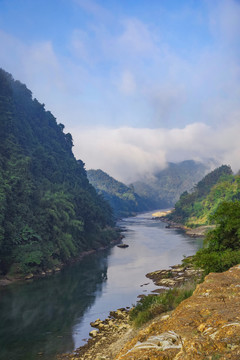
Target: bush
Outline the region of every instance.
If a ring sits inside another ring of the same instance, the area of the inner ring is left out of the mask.
[[[132,308],[130,312],[130,322],[134,325],[132,326],[138,327],[160,314],[164,312],[172,310],[178,306],[181,302],[191,296],[196,286],[196,283],[189,283],[179,288],[171,289],[162,294],[158,295],[149,295],[142,298],[135,307]]]
[[[226,271],[231,267],[240,263],[240,250],[236,250],[234,251],[229,249],[221,252],[219,251],[211,251],[208,247],[207,249],[203,249],[198,251],[195,256],[194,259],[194,263],[196,267],[200,267],[204,269],[205,275],[206,275],[211,272],[221,272]]]

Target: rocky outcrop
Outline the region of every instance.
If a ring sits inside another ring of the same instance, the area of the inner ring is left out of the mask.
[[[137,331],[131,328],[129,324],[129,309],[122,308],[115,311],[111,311],[108,318],[104,320],[97,319],[97,320],[91,323],[91,325],[94,329],[89,334],[91,338],[88,341],[85,345],[77,349],[74,353],[70,354],[65,354],[57,356],[57,360],[112,360],[119,352],[127,341],[128,341],[136,335]]]
[[[141,360],[165,359],[188,360],[212,359],[240,359],[240,264],[223,273],[211,273],[206,277],[204,282],[198,285],[192,297],[182,302],[171,314],[163,316],[154,320],[151,324],[140,331],[135,338],[128,342],[120,353],[114,358],[117,360]]]
[[[182,265],[175,265],[170,267],[172,269],[168,270],[159,270],[146,274],[146,277],[152,280],[155,284],[156,285],[163,288],[169,288],[178,287],[189,281],[197,281],[202,277],[203,271],[203,270],[194,268],[190,265],[186,266]],[[160,289],[155,290],[154,292],[162,292],[160,287]],[[190,257],[187,258],[190,259]]]

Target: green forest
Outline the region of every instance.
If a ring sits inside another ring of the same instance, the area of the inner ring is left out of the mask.
[[[168,163],[166,168],[153,176],[148,177],[147,174],[144,181],[138,181],[128,186],[120,182],[101,170],[88,170],[87,175],[90,182],[96,189],[98,193],[102,195],[110,204],[114,211],[116,217],[130,216],[135,214],[138,212],[172,207],[179,198],[183,191],[191,189],[197,181],[199,181],[205,174],[207,170],[207,166],[201,163],[196,162],[192,160],[187,160],[179,163]]]
[[[12,274],[40,273],[47,269],[51,269],[70,260],[85,251],[107,245],[116,235],[111,207],[102,197],[97,194],[93,186],[89,184],[83,162],[75,159],[72,152],[73,142],[71,134],[64,134],[64,125],[57,123],[55,118],[50,112],[45,110],[44,105],[32,98],[32,93],[24,84],[14,80],[10,74],[0,69],[0,193],[0,271],[1,275]]]
[[[184,224],[188,227],[195,227],[212,224],[215,227],[209,231],[205,237],[204,242],[204,248],[198,251],[191,261],[198,267],[204,268],[206,274],[210,272],[219,272],[227,270],[232,266],[240,263],[240,174],[234,175],[230,167],[231,166],[224,165],[214,170],[204,177],[194,188],[192,192],[184,192],[176,204],[173,212],[167,216],[167,219],[176,223]]]
[[[222,166],[214,170],[208,174],[194,186],[193,190],[190,192],[185,191],[175,205],[175,209],[167,218],[175,222],[183,224],[189,227],[195,227],[201,225],[207,225],[211,223],[211,217],[215,212],[221,202],[226,201],[240,200],[240,176],[238,175],[234,176],[230,166],[222,165]]]
[[[133,186],[128,186],[116,180],[103,171],[98,169],[99,170],[88,170],[87,175],[90,182],[96,189],[98,193],[102,195],[110,204],[117,218],[122,217],[130,216],[136,214],[137,212],[149,210],[148,204],[138,195],[134,191]]]

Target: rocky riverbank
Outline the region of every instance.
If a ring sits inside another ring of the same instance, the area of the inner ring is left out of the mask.
[[[70,354],[64,354],[57,357],[58,360],[97,360],[114,359],[121,350],[124,345],[129,341],[137,335],[137,331],[132,328],[129,324],[129,309],[122,308],[115,311],[111,311],[108,318],[102,321],[98,319],[90,325],[95,329],[90,332],[90,338],[87,343],[83,346],[77,349],[74,353]]]
[[[179,287],[186,283],[188,281],[196,281],[196,282],[200,280],[203,274],[203,270],[199,269],[195,269],[190,265],[187,266],[183,265],[174,265],[176,266],[171,266],[169,270],[158,270],[147,274],[146,277],[152,280],[155,284],[156,285],[160,287],[160,289],[155,290],[155,292],[159,292],[165,289],[166,288],[170,288]]]
[[[178,360],[229,359],[235,360],[240,359],[240,268],[240,264],[223,273],[212,273],[207,276],[203,283],[199,284],[191,297],[184,301],[171,313],[161,318],[156,319],[148,326],[139,332],[135,338],[128,342],[118,355],[115,358],[115,360],[133,360],[174,359]]]
[[[129,323],[129,308],[123,308],[115,311],[111,311],[108,318],[102,321],[98,319],[90,325],[95,329],[90,332],[90,338],[86,344],[78,349],[72,354],[65,354],[58,356],[58,360],[88,360],[92,359],[101,360],[111,360],[115,358],[126,343],[130,341],[138,334],[139,330],[134,329]],[[193,269],[191,266],[176,265],[167,270],[163,270],[155,271],[146,275],[150,279],[160,288],[153,291],[156,293],[160,293],[165,291],[170,288],[183,285],[187,282],[199,280],[202,276],[202,271]],[[163,319],[166,314],[161,314],[159,318]],[[143,329],[148,325],[145,325],[141,327]]]

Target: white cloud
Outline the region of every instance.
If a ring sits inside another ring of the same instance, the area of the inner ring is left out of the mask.
[[[240,145],[239,141],[240,123],[240,113],[230,125],[225,127],[213,128],[203,123],[194,123],[183,128],[166,129],[126,128],[111,129],[107,128],[87,129],[71,129],[74,136],[74,152],[77,158],[82,158],[87,165],[87,168],[100,168],[121,181],[128,183],[152,175],[165,167],[167,161],[182,161],[188,159],[194,159],[198,161],[205,161],[212,158],[217,164],[230,164],[235,172],[240,169]]]
[[[27,85],[40,102],[44,102],[57,118],[72,133],[75,145],[74,150],[77,156],[85,161],[88,168],[101,168],[117,178],[129,182],[148,173],[153,173],[163,168],[168,160],[179,161],[191,158],[198,159],[213,158],[222,163],[229,163],[237,170],[240,156],[238,143],[240,103],[240,67],[239,63],[240,45],[239,39],[240,27],[240,3],[233,0],[218,0],[213,3],[206,1],[213,37],[209,36],[207,17],[203,17],[199,28],[201,44],[186,45],[185,52],[174,47],[176,37],[184,40],[175,28],[169,38],[163,36],[173,29],[164,28],[164,21],[151,25],[139,18],[127,17],[123,14],[114,14],[102,6],[100,2],[89,0],[76,0],[78,10],[85,11],[87,22],[74,29],[69,29],[69,42],[64,44],[69,53],[61,53],[48,38],[43,42],[26,43],[0,30],[0,41],[1,45],[0,60],[1,66]],[[198,12],[192,15],[192,21],[199,16]],[[176,25],[180,15],[175,13]],[[185,20],[189,19],[189,15],[184,14]]]

